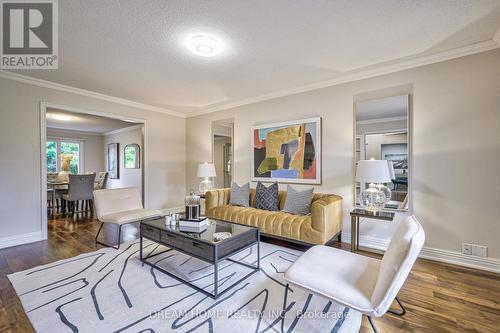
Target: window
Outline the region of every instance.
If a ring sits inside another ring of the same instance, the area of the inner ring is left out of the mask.
[[[47,173],[57,173],[67,167],[70,174],[78,174],[82,168],[81,165],[82,157],[82,142],[77,140],[53,138],[49,138],[46,143],[46,151]],[[64,160],[63,157],[67,157]]]

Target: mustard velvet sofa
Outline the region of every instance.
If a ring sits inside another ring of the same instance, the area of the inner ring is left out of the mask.
[[[342,210],[342,197],[337,195],[314,193],[311,206],[311,213],[308,215],[295,215],[279,211],[269,211],[253,208],[255,200],[255,189],[250,189],[250,207],[229,206],[231,189],[227,188],[208,191],[205,197],[205,213],[207,217],[222,220],[258,227],[263,235],[279,237],[292,241],[297,241],[312,244],[324,244],[331,240],[335,235],[340,239],[343,213]],[[279,191],[279,209],[283,209],[286,197],[286,191]]]

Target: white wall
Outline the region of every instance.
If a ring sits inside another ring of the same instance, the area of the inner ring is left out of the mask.
[[[500,178],[497,174],[500,158],[500,49],[381,76],[284,97],[187,119],[187,176],[188,186],[196,186],[196,163],[211,159],[211,121],[234,117],[234,180],[240,184],[250,180],[250,127],[254,124],[319,116],[323,118],[322,149],[323,184],[316,187],[316,191],[337,193],[343,196],[345,213],[344,232],[350,233],[348,213],[353,205],[353,130],[353,99],[381,97],[407,93],[412,93],[413,115],[413,212],[423,225],[427,234],[426,247],[460,251],[462,242],[470,242],[489,246],[489,257],[500,258],[500,226],[497,207],[500,200]],[[361,235],[386,242],[391,236],[396,224],[371,221],[361,225]]]
[[[127,144],[139,144],[141,153],[143,148],[142,139],[142,126],[133,126],[131,129],[127,128],[116,131],[113,134],[105,135],[103,140],[103,144],[101,152],[104,157],[104,162],[106,166],[108,162],[107,159],[108,144],[113,143],[119,143],[119,179],[112,179],[108,178],[107,188],[137,187],[142,190],[142,155],[139,169],[126,169],[124,166],[124,149]]]
[[[83,141],[84,159],[84,168],[81,173],[97,173],[100,171],[105,171],[103,155],[102,154],[103,138],[100,134],[86,133],[77,131],[53,129],[47,128],[47,137],[62,138],[77,139]]]
[[[0,82],[0,156],[0,182],[1,186],[0,199],[0,246],[12,245],[21,241],[38,240],[41,234],[41,216],[46,213],[42,203],[41,186],[40,114],[39,107],[41,101],[114,115],[145,119],[147,124],[146,137],[147,178],[146,183],[146,206],[151,208],[174,207],[182,206],[186,187],[185,180],[185,119],[178,117],[72,93],[33,85],[1,77]]]

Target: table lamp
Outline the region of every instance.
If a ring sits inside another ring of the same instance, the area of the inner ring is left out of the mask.
[[[369,183],[369,188],[362,190],[360,197],[360,205],[365,209],[375,213],[379,211],[384,207],[386,202],[390,199],[390,190],[382,184],[391,182],[391,176],[387,160],[362,160],[358,162],[355,180],[361,183],[362,188],[365,183]]]
[[[206,193],[206,191],[213,189],[213,183],[210,179],[210,177],[216,177],[215,165],[212,163],[205,162],[205,163],[198,164],[197,173],[197,177],[200,177],[205,179],[200,183],[199,188],[200,193]]]

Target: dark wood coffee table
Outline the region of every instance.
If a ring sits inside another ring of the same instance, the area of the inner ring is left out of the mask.
[[[233,287],[253,274],[260,269],[260,234],[258,228],[239,224],[212,219],[207,219],[207,229],[201,233],[180,231],[183,228],[175,225],[165,225],[165,218],[159,218],[157,219],[141,222],[140,229],[140,260],[145,263],[170,276],[180,281],[198,291],[215,299]],[[173,250],[176,250],[214,265],[214,293],[209,292],[189,282],[184,279],[169,272],[153,263],[146,261],[151,257],[159,255]],[[226,260],[242,265],[252,269],[252,271],[222,291],[218,291],[218,267],[220,262]],[[257,265],[252,265],[229,258],[254,245],[257,245]],[[143,237],[168,247],[168,249],[159,253],[151,254],[147,257],[143,257]],[[213,238],[214,233],[227,232],[231,233],[231,237],[217,242]]]

